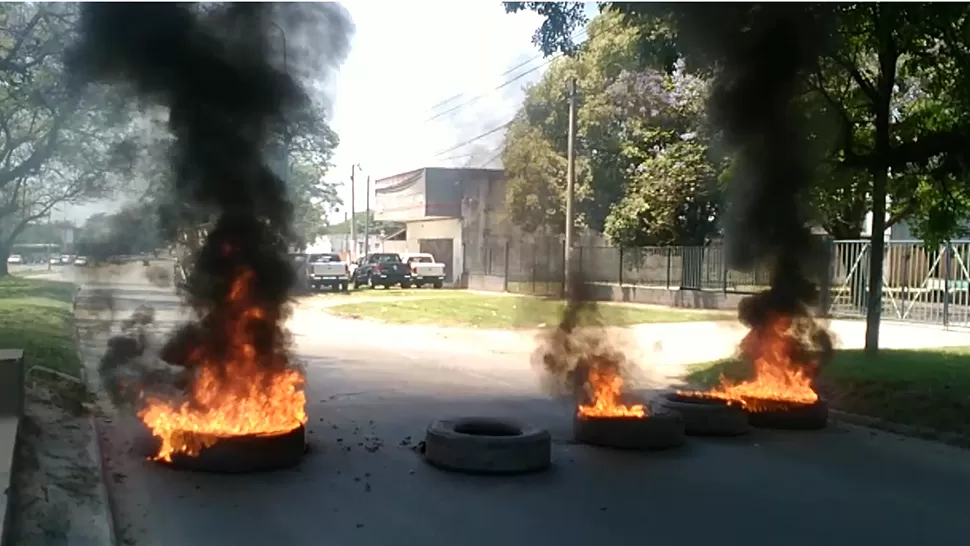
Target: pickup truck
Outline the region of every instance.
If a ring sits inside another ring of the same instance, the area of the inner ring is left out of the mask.
[[[410,266],[412,278],[412,284],[419,288],[424,285],[429,284],[436,288],[441,288],[443,284],[445,276],[445,265],[437,262],[431,254],[427,253],[402,254],[402,260]]]
[[[347,292],[350,280],[348,265],[343,262],[339,254],[335,253],[324,253],[322,254],[309,254],[306,261],[307,280],[308,286],[311,290],[320,290],[324,288],[338,289]]]
[[[360,265],[355,269],[352,279],[355,287],[366,286],[373,288],[380,286],[387,288],[394,285],[399,285],[403,288],[409,288],[411,284],[411,271],[407,264],[403,262],[397,253],[374,253],[367,255],[360,260]]]

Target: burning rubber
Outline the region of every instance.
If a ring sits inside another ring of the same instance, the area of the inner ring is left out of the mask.
[[[524,425],[511,421],[489,418],[468,417],[451,420],[440,420],[431,424],[426,433],[424,457],[429,464],[442,469],[475,474],[516,474],[541,471],[551,467],[551,435],[545,430]]]
[[[828,405],[824,400],[820,399],[813,403],[802,403],[770,400],[750,399],[744,399],[744,405],[748,413],[748,418],[751,425],[758,428],[792,430],[820,430],[827,426],[829,412]]]
[[[172,454],[169,460],[157,460],[162,464],[181,470],[214,473],[237,474],[274,471],[294,466],[300,462],[306,451],[305,429],[302,425],[292,430],[273,434],[226,436],[199,435],[194,440],[210,445],[201,449],[196,456],[177,452]]]
[[[664,412],[658,411],[644,417],[628,416],[590,416],[577,414],[574,418],[574,439],[578,442],[595,446],[635,450],[660,450],[682,446],[685,441],[685,422],[679,413],[668,411]]]
[[[749,416],[740,403],[730,403],[726,400],[701,396],[693,396],[682,393],[667,393],[661,396],[661,406],[680,414],[684,421],[686,434],[700,436],[735,436],[746,434],[749,429]]]

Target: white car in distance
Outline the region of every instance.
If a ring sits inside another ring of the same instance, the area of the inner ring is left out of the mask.
[[[436,261],[432,254],[428,253],[406,253],[401,256],[403,261],[409,265],[412,273],[411,284],[419,288],[425,285],[431,285],[435,288],[442,288],[445,276],[445,265]]]
[[[9,264],[21,264],[23,263],[23,259],[22,255],[18,254],[12,254],[8,257],[7,262]]]

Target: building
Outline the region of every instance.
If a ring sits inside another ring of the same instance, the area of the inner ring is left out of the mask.
[[[400,252],[429,252],[446,266],[446,282],[460,284],[467,252],[483,252],[484,241],[490,236],[508,235],[511,229],[504,213],[505,174],[503,169],[429,168],[415,170],[377,180],[374,184],[375,194],[374,216],[376,220],[403,222],[406,226],[405,238]]]

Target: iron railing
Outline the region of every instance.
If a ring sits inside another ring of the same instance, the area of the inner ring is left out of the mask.
[[[882,317],[887,320],[908,321],[952,327],[970,327],[970,240],[953,241],[936,248],[928,248],[919,240],[886,241],[883,271]],[[750,272],[732,270],[727,265],[723,247],[719,242],[702,246],[680,246],[625,248],[605,246],[581,246],[574,249],[576,264],[589,282],[671,289],[751,293],[768,288],[771,271],[765,268]],[[560,237],[527,241],[489,240],[479,249],[463,248],[466,274],[491,276],[505,280],[492,286],[504,286],[507,291],[556,295],[561,292],[565,271],[564,244]],[[820,266],[819,277],[829,314],[834,317],[856,318],[865,316],[868,299],[870,244],[869,240],[828,240],[826,245],[827,263]]]

